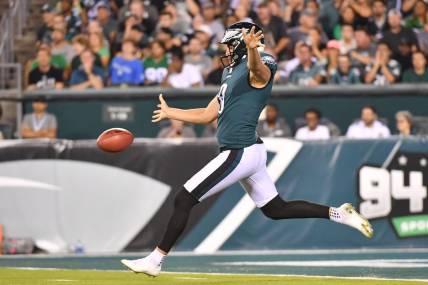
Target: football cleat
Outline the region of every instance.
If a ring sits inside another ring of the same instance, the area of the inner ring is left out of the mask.
[[[372,238],[373,234],[373,229],[369,221],[356,211],[354,207],[349,203],[345,203],[338,208],[341,213],[343,216],[341,222],[358,230],[368,238]]]
[[[161,263],[157,265],[152,262],[147,257],[145,258],[134,260],[129,260],[123,259],[122,258],[121,263],[130,270],[136,273],[143,273],[147,275],[152,277],[156,277],[159,276],[161,269]]]

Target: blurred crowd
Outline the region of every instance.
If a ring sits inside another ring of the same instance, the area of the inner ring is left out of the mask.
[[[428,82],[428,72],[426,68],[426,57],[428,50],[428,1],[418,0],[398,0],[394,1],[374,0],[167,0],[146,1],[142,0],[48,0],[42,8],[43,25],[38,31],[34,57],[26,64],[26,82],[28,90],[61,88],[68,87],[77,89],[102,88],[109,86],[146,86],[157,85],[180,88],[219,84],[223,68],[218,57],[224,53],[223,48],[218,44],[227,26],[238,21],[252,21],[263,27],[265,38],[265,51],[273,55],[280,65],[275,78],[275,83],[314,86],[321,84],[365,84],[384,85],[402,82]]]

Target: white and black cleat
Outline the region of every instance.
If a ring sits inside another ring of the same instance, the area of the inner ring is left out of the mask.
[[[373,234],[373,229],[369,221],[355,210],[355,208],[349,203],[345,203],[338,208],[340,212],[341,212],[343,216],[342,223],[352,227],[358,230],[368,238],[372,238]]]
[[[158,277],[161,271],[161,264],[156,265],[152,262],[146,258],[139,259],[135,260],[130,260],[122,259],[121,262],[124,266],[135,273],[142,273],[147,275],[151,277]]]

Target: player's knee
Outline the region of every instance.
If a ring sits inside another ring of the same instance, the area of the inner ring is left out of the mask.
[[[284,210],[286,206],[287,202],[283,200],[278,196],[276,196],[276,197],[264,206],[262,207],[261,208],[262,213],[267,217],[273,220],[279,220],[284,218]]]
[[[183,189],[178,192],[175,197],[174,204],[175,208],[185,209],[189,208],[190,209],[199,202],[195,197],[193,197],[183,186]]]

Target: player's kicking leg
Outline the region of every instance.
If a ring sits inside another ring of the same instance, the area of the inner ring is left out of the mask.
[[[313,203],[306,201],[285,201],[279,196],[275,186],[267,172],[266,166],[262,166],[256,173],[240,181],[241,184],[256,204],[266,216],[274,220],[298,218],[320,218],[329,219],[335,222],[347,225],[356,229],[370,239],[373,235],[373,230],[371,225],[368,220],[358,213],[351,204],[346,203],[337,208]]]

